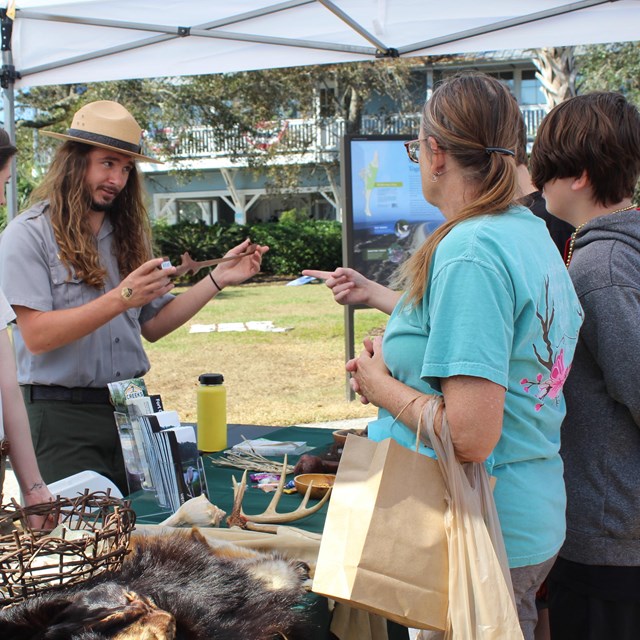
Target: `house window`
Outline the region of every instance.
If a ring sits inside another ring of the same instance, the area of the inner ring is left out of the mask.
[[[335,88],[320,88],[319,93],[319,113],[320,117],[330,117],[334,116],[336,112],[335,95]]]
[[[192,199],[194,200],[179,199],[176,203],[176,222],[203,222],[208,225],[214,224],[217,220],[217,201],[214,199]]]
[[[513,93],[515,89],[515,84],[514,75],[513,71],[500,71],[487,74],[497,79],[502,83]]]
[[[542,89],[541,84],[536,75],[536,70],[523,70],[521,78],[521,88],[520,103],[524,105],[536,105],[545,104],[546,101]]]

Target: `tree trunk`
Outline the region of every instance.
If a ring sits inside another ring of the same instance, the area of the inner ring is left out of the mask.
[[[546,98],[548,111],[564,100],[576,95],[576,78],[577,72],[574,55],[574,47],[557,47],[534,50],[532,60],[537,69],[537,76],[541,83]]]
[[[356,89],[349,86],[348,91],[349,95],[347,104],[345,129],[347,134],[356,134],[361,133],[361,124],[363,109],[363,102],[361,97]]]

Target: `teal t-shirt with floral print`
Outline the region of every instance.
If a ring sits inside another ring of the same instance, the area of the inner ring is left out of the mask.
[[[459,224],[442,240],[435,253],[425,296],[415,309],[399,303],[391,315],[382,344],[385,363],[394,377],[424,393],[440,393],[440,379],[460,375],[482,377],[506,388],[502,435],[485,466],[497,479],[494,494],[511,568],[527,566],[549,559],[560,549],[565,535],[565,493],[562,462],[559,455],[560,429],[566,408],[561,390],[570,368],[582,319],[582,310],[563,261],[548,234],[544,222],[523,207],[513,207],[503,214],[486,215]],[[415,445],[415,433],[381,409],[378,420],[369,424],[369,437],[377,441],[390,436],[409,448]],[[434,452],[423,445],[421,450],[431,456]]]

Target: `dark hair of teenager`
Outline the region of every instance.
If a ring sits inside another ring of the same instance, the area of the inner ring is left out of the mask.
[[[604,206],[609,206],[633,195],[640,172],[640,114],[635,106],[626,100],[622,94],[611,92],[596,92],[571,98],[557,105],[542,121],[531,153],[530,166],[533,184],[540,190],[549,182],[555,179],[580,177],[585,170],[592,188],[594,201]]]
[[[5,130],[0,128],[0,170],[3,170],[12,157],[17,153],[17,149],[11,142],[10,138],[8,134]]]
[[[48,172],[40,185],[32,193],[30,202],[35,203],[44,200],[49,201],[49,213],[61,260],[70,271],[74,271],[77,278],[96,288],[100,288],[105,284],[106,272],[100,261],[95,237],[89,225],[88,211],[91,205],[91,195],[85,184],[85,177],[88,165],[87,156],[96,147],[72,141],[67,141],[57,150]],[[109,213],[114,232],[114,248],[121,277],[125,276],[151,258],[151,232],[147,213],[144,203],[140,176],[134,164],[129,174],[126,185],[114,201]]]
[[[408,292],[407,303],[414,306],[421,300],[426,289],[431,261],[440,241],[459,223],[481,215],[502,213],[514,203],[518,190],[516,163],[512,155],[487,151],[488,148],[496,147],[513,151],[517,149],[522,117],[517,103],[504,85],[494,78],[480,73],[458,75],[446,80],[436,88],[423,108],[420,138],[432,137],[460,168],[467,182],[472,186],[475,195],[463,208],[437,228],[422,245],[400,268],[395,282]]]
[[[515,153],[516,165],[519,166],[523,165],[528,167],[527,142],[527,127],[523,117],[522,119],[518,137],[517,145],[515,149]]]

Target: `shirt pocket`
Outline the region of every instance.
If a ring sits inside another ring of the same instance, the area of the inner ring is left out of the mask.
[[[50,267],[52,289],[53,309],[59,309],[72,308],[84,304],[84,295],[83,291],[85,287],[83,281],[76,276],[75,271],[70,271],[61,261],[55,261]]]

